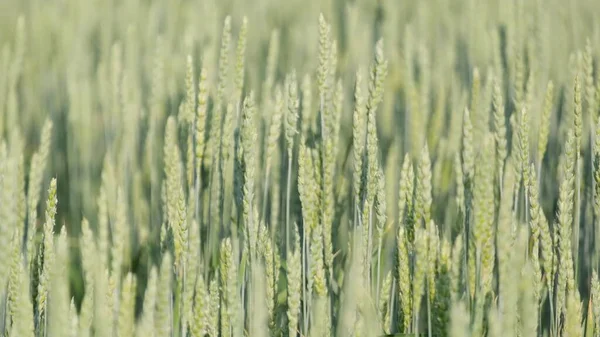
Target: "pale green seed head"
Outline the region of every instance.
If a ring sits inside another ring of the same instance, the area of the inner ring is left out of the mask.
[[[302,80],[301,88],[302,98],[301,109],[301,113],[302,135],[306,135],[311,126],[313,118],[314,112],[313,102],[312,81],[310,74],[305,74]]]
[[[298,90],[298,85],[295,71],[292,71],[286,79],[287,100],[286,98],[287,111],[285,115],[285,135],[288,153],[291,153],[294,145],[294,139],[297,132],[297,126],[299,105]]]
[[[415,228],[415,260],[413,282],[413,303],[414,313],[418,313],[420,309],[422,297],[425,292],[425,287],[429,262],[428,259],[428,247],[427,232],[425,228]]]
[[[121,292],[121,297],[119,305],[118,327],[117,325],[118,332],[117,336],[133,336],[135,329],[135,308],[136,280],[130,272],[123,281]]]
[[[194,337],[203,337],[208,330],[210,322],[209,320],[210,312],[210,299],[202,273],[200,273],[195,287],[194,305],[193,310],[194,314],[194,318],[191,323],[191,335]]]
[[[302,277],[301,272],[302,268],[301,263],[301,255],[298,231],[297,225],[294,225],[294,235],[293,239],[294,245],[294,251],[289,253],[288,254],[287,281],[287,285],[288,295],[287,300],[288,308],[287,312],[288,324],[288,328],[290,336],[295,335],[298,330],[298,323],[299,319],[302,289]]]
[[[245,60],[245,56],[247,40],[247,30],[248,20],[245,15],[242,20],[242,24],[240,30],[237,44],[236,53],[235,76],[234,80],[235,84],[235,100],[241,101],[242,96],[242,92],[244,84]]]
[[[523,182],[526,184],[529,179],[529,164],[530,166],[529,157],[529,124],[530,126],[529,120],[528,107],[523,107],[520,114],[519,119],[518,132],[519,148],[519,152],[520,168],[522,176]]]
[[[332,70],[330,68],[330,60],[329,62],[331,44],[330,39],[330,26],[326,21],[324,15],[321,13],[319,17],[319,50],[317,76],[317,80],[321,103],[321,110],[322,110],[326,94],[329,86],[328,79],[329,75]]]
[[[282,119],[284,111],[284,101],[281,87],[277,86],[275,89],[275,94],[273,114],[272,113],[267,140],[266,159],[266,170],[270,170],[273,158],[276,154],[279,139],[281,134],[282,124]]]
[[[183,110],[179,117],[182,122],[186,124],[190,124],[193,122],[196,102],[195,88],[194,77],[194,63],[193,59],[191,55],[187,55],[186,62],[186,70],[185,81],[186,93]]]
[[[256,166],[257,155],[256,142],[258,137],[256,130],[255,114],[254,95],[251,91],[250,94],[245,98],[242,112],[241,135],[241,143],[244,156],[244,160],[246,163],[246,173],[249,174],[251,168],[253,173],[253,170]],[[249,177],[249,179],[254,179],[253,175]]]
[[[474,146],[472,125],[470,117],[470,113],[468,109],[465,108],[463,118],[463,126],[462,149],[462,154],[463,172],[465,179],[469,181],[473,177],[475,164],[475,155],[473,147]]]
[[[454,167],[456,194],[456,204],[459,210],[464,212],[465,204],[464,177],[461,160],[460,154],[456,153],[454,161]]]
[[[405,332],[408,331],[412,317],[412,300],[413,302],[411,287],[410,259],[408,251],[408,239],[404,227],[400,226],[398,233],[397,240],[398,259],[397,263],[398,277],[399,300],[402,311],[402,326]]]
[[[413,196],[413,181],[414,173],[411,162],[409,154],[407,153],[404,158],[400,177],[399,198],[398,208],[399,212],[399,219],[398,217],[399,224],[404,225],[406,220],[405,217],[409,215],[410,207],[409,207],[412,202]]]
[[[155,319],[155,329],[157,337],[166,337],[170,336],[172,329],[171,308],[172,285],[173,263],[169,253],[166,253],[162,258],[158,280]]]
[[[468,313],[464,303],[461,301],[453,303],[451,308],[450,331],[450,337],[457,337],[470,336],[469,321],[469,313]]]
[[[415,211],[416,217],[416,226],[423,226],[422,223],[427,224],[431,219],[431,209],[433,197],[432,194],[432,181],[431,183],[432,175],[431,162],[428,147],[426,144],[421,153],[421,157],[418,165],[416,187],[415,193],[416,193]]]
[[[377,227],[378,233],[380,240],[382,239],[384,230],[386,226],[387,218],[387,205],[385,193],[385,176],[381,167],[380,167],[378,171],[377,180],[378,188],[377,188],[375,208],[376,212],[377,220]]]
[[[208,305],[209,311],[207,331],[210,336],[217,336],[218,332],[219,322],[220,300],[219,295],[218,282],[216,278],[214,278],[210,281],[209,290],[209,303]]]
[[[581,89],[581,85],[579,75],[576,75],[574,81],[574,131],[576,146],[576,150],[579,154],[581,146],[581,140],[583,131],[582,122],[582,100],[581,96],[582,94]]]
[[[494,124],[494,135],[496,143],[497,171],[501,175],[503,170],[504,162],[507,156],[507,146],[505,112],[505,108],[501,90],[499,80],[494,77],[493,92]]]
[[[216,100],[216,108],[217,110],[221,109],[222,102],[225,98],[229,77],[229,58],[231,39],[231,17],[227,16],[224,21],[221,39],[221,45],[219,57],[219,72],[217,93]]]
[[[552,112],[554,92],[554,85],[552,81],[549,81],[546,90],[544,101],[540,127],[538,142],[538,161],[541,162],[545,154],[547,149],[548,139],[550,131],[550,119]]]
[[[440,240],[437,226],[432,219],[427,225],[426,229],[427,231],[427,246],[428,244],[427,253],[427,292],[429,297],[429,301],[433,303],[436,293],[436,272],[438,265],[438,257],[440,249]]]
[[[198,103],[196,111],[196,129],[195,140],[196,142],[195,147],[196,163],[197,167],[200,167],[204,158],[205,147],[206,127],[206,117],[208,101],[208,73],[207,68],[203,66],[200,72],[200,76],[198,86],[198,95],[197,99]]]

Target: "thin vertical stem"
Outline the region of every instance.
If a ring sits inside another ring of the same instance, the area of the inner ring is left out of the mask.
[[[285,225],[286,223],[285,236],[285,242],[286,252],[288,251],[289,237],[289,230],[290,210],[291,188],[292,154],[291,148],[288,152],[288,162],[287,183],[286,206],[286,218]]]
[[[394,331],[394,325],[395,321],[394,321],[396,316],[394,313],[395,295],[396,289],[395,291],[396,285],[396,279],[394,276],[392,279],[392,285],[390,299],[389,316],[390,314],[390,324],[388,328],[390,332]]]
[[[575,177],[576,181],[576,198],[574,207],[574,218],[572,238],[572,248],[574,264],[574,268],[575,280],[577,280],[579,275],[579,264],[578,266],[579,256],[578,252],[579,250],[579,235],[581,220],[580,221],[581,213],[581,177],[580,160],[581,162],[580,146],[577,146],[576,152],[576,156],[575,167],[576,173]]]
[[[308,278],[307,271],[307,245],[306,234],[307,232],[305,228],[302,240],[303,249],[302,256],[302,287],[303,295],[302,293],[303,299],[303,330],[305,335],[309,334],[308,333],[308,316],[307,305],[308,307],[306,292],[307,292],[306,283],[306,279]]]
[[[270,165],[266,167],[265,178],[265,184],[263,194],[263,200],[262,215],[264,219],[266,223],[266,218],[267,202],[269,185],[270,167]]]
[[[540,335],[540,334],[543,329],[543,324],[542,326],[543,321],[542,316],[542,305],[540,304],[544,303],[541,300],[537,302],[538,307],[538,314],[537,312],[538,318],[538,323],[537,321],[538,330],[536,336],[536,337]]]
[[[430,296],[429,294],[430,290],[428,285],[427,288],[427,307],[428,333],[428,337],[432,337],[432,328],[431,315],[430,300]]]
[[[376,287],[376,297],[379,301],[380,295],[380,275],[381,257],[382,243],[382,239],[380,236],[378,244],[377,263],[377,269],[376,274],[377,272],[376,278],[377,282]]]
[[[413,304],[413,329],[415,337],[417,337],[419,334],[419,314],[420,313],[416,312],[417,305],[416,302],[421,300],[415,298],[415,300]]]
[[[47,305],[47,301],[45,305],[44,304],[45,310],[44,308],[44,313],[43,320],[44,318],[43,331],[43,336],[46,337],[47,337],[48,330],[47,327],[47,320],[48,314],[47,309],[48,309]],[[7,313],[6,309],[5,311],[5,315]]]
[[[369,282],[371,293],[372,295],[372,278],[373,280],[372,273],[372,265],[371,263],[372,255],[372,209],[370,206],[369,210],[368,229],[368,239],[367,252],[368,256],[369,264],[370,269],[368,274],[369,276]]]
[[[555,318],[553,299],[553,297],[551,292],[549,288],[548,291],[548,299],[550,310],[550,318],[551,316],[550,325],[550,337],[556,336],[554,334],[556,330],[555,321],[554,316]]]

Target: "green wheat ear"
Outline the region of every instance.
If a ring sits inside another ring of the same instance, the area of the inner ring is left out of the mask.
[[[505,108],[500,85],[500,80],[495,77],[493,84],[493,96],[494,124],[494,135],[496,143],[496,171],[498,176],[501,177],[504,169],[504,162],[507,156],[507,141],[506,134],[507,132],[506,127]],[[542,127],[540,132],[543,133],[544,127]]]
[[[186,73],[185,80],[186,94],[184,103],[183,108],[179,117],[181,121],[186,124],[192,124],[194,117],[194,112],[196,104],[195,90],[194,75],[194,61],[191,55],[187,55],[186,60]]]
[[[158,336],[168,337],[171,333],[173,324],[171,313],[172,282],[173,268],[173,263],[169,253],[163,255],[160,268],[160,272],[157,285],[156,301],[155,324],[155,330]]]
[[[119,305],[120,306],[118,320],[118,336],[134,336],[135,308],[135,298],[136,280],[133,275],[134,274],[128,273],[124,280],[121,292],[121,297]]]
[[[298,228],[294,224],[293,247],[293,251],[288,253],[287,279],[288,297],[287,301],[288,307],[287,313],[288,323],[288,329],[290,336],[295,335],[298,330],[298,326],[300,307],[302,280],[301,269],[302,271],[301,262],[301,255]]]
[[[207,306],[209,309],[208,318],[207,331],[210,336],[217,336],[218,332],[219,324],[219,320],[220,300],[218,286],[218,282],[216,278],[212,278],[210,282],[209,289],[209,301]]]
[[[235,96],[236,101],[241,101],[245,75],[245,57],[247,41],[248,20],[245,15],[242,20],[242,26],[241,26],[237,43],[236,53],[235,74],[234,80],[235,86]]]
[[[67,236],[65,228],[63,227],[57,239],[54,254],[55,262],[51,271],[50,279],[50,283],[48,295],[48,309],[46,313],[47,317],[52,317],[48,321],[48,334],[51,336],[64,336],[68,335],[69,319],[68,315],[70,302],[68,277],[69,263],[69,256]]]
[[[400,226],[397,238],[398,274],[397,277],[398,279],[399,299],[402,315],[402,319],[401,323],[404,331],[408,331],[410,329],[413,309],[412,304],[413,300],[412,296],[411,283],[410,263],[407,245],[408,245],[408,239],[404,227]]]
[[[198,274],[198,279],[196,284],[194,302],[194,318],[192,322],[191,329],[191,335],[194,337],[202,337],[208,329],[209,321],[208,322],[210,308],[208,304],[210,300],[205,281],[202,274]]]
[[[50,278],[54,264],[55,257],[54,238],[54,230],[57,202],[56,191],[57,187],[56,178],[53,178],[50,183],[50,186],[48,190],[48,198],[46,206],[46,212],[43,235],[44,235],[43,246],[43,268],[40,273],[40,281],[38,285],[38,297],[37,304],[38,316],[42,318],[45,313],[47,308],[47,299],[49,288]]]
[[[422,227],[428,224],[431,219],[432,189],[431,181],[432,177],[432,173],[430,157],[428,146],[426,144],[422,150],[420,160],[418,165],[415,192],[416,196],[415,201],[415,212],[416,216],[415,223],[418,227]]]
[[[540,132],[538,140],[538,162],[541,163],[547,151],[548,139],[550,132],[550,118],[552,113],[554,93],[554,85],[552,81],[549,81],[547,85],[546,92],[544,99],[543,111],[541,119]],[[537,165],[541,167],[541,164]]]
[[[35,336],[34,331],[34,324],[33,307],[30,296],[29,276],[22,262],[19,263],[18,280],[17,282],[19,287],[15,305],[15,316],[13,319],[13,329],[15,329],[15,333],[10,335],[19,336],[31,337]]]
[[[35,251],[35,238],[37,231],[36,221],[37,219],[37,210],[44,177],[45,169],[47,165],[49,155],[52,144],[51,143],[53,123],[49,118],[44,123],[41,134],[39,150],[32,155],[29,178],[29,182],[27,194],[28,216],[27,235],[27,249],[28,265],[31,266],[33,262]]]
[[[196,143],[195,145],[196,167],[196,180],[198,181],[200,177],[200,170],[204,157],[205,150],[206,124],[208,100],[208,70],[204,64],[201,69],[198,86],[198,90],[196,115],[196,119],[195,123],[196,127],[195,132],[195,139]]]

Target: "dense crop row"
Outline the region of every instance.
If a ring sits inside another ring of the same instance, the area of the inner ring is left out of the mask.
[[[3,1],[0,10],[0,335],[14,337],[97,336],[183,337],[218,336],[376,336],[380,335],[569,337],[600,336],[600,84],[599,76],[600,6],[596,0],[421,1],[369,0],[286,1],[142,0]]]

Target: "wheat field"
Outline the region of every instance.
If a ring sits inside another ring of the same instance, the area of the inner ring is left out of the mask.
[[[222,337],[253,336],[312,337],[347,336],[600,337],[600,3],[596,0],[418,0],[251,0],[8,0],[0,2],[0,337]]]

